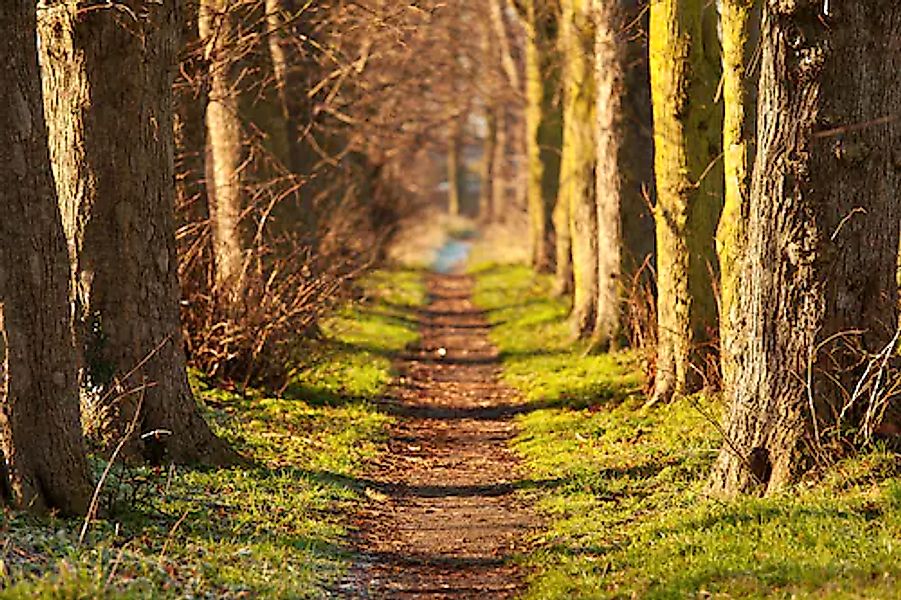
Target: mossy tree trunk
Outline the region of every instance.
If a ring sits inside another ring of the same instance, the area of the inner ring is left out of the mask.
[[[637,29],[641,24],[637,5],[619,0],[594,0],[596,29],[595,48],[595,80],[597,88],[597,152],[596,183],[598,238],[598,289],[597,314],[592,338],[596,349],[608,349],[617,345],[621,339],[625,285],[624,278],[631,276],[653,249],[653,221],[643,194],[653,189],[653,144],[646,132],[650,130],[650,105],[646,45],[630,26]]]
[[[233,459],[233,453],[212,432],[200,414],[188,384],[179,317],[179,291],[175,242],[174,197],[173,76],[180,32],[179,7],[175,0],[166,0],[158,4],[135,3],[128,8],[141,18],[124,21],[115,5],[84,12],[79,1],[52,2],[40,11],[40,46],[51,155],[63,220],[72,255],[80,338],[85,364],[85,388],[102,396],[93,399],[101,442],[112,447],[129,434],[133,421],[137,427],[123,448],[127,458],[160,461],[219,463]]]
[[[495,209],[494,204],[496,200],[494,196],[495,188],[495,178],[497,174],[498,167],[496,163],[497,155],[497,122],[495,110],[490,106],[485,112],[486,126],[486,133],[482,147],[480,182],[480,191],[478,216],[481,221],[488,222],[492,219]]]
[[[555,233],[555,273],[553,291],[555,295],[561,296],[572,292],[573,284],[572,238],[570,228],[570,210],[569,197],[559,193],[555,203],[552,216]]]
[[[522,4],[521,18],[525,31],[525,109],[527,179],[526,195],[530,227],[530,253],[532,266],[538,272],[551,272],[553,265],[553,249],[551,245],[551,210],[556,198],[559,181],[559,139],[560,117],[555,110],[555,83],[558,79],[556,54],[554,50],[557,23],[559,18],[551,3],[544,0],[526,0]]]
[[[822,13],[822,2],[765,1],[760,32],[761,71],[758,90],[757,155],[753,170],[746,232],[748,260],[742,261],[741,282],[736,295],[742,318],[737,334],[745,338],[735,377],[726,393],[729,408],[725,429],[728,441],[713,472],[712,489],[730,494],[755,490],[778,491],[791,482],[820,454],[838,446],[825,440],[860,427],[872,393],[879,399],[877,372],[883,359],[892,368],[898,319],[896,271],[901,213],[901,171],[898,167],[898,150],[901,146],[901,122],[888,116],[901,115],[901,44],[901,5],[894,0],[832,3],[828,16]]]
[[[35,3],[31,0],[9,0],[0,11],[0,60],[4,67],[0,81],[0,211],[0,370],[0,479],[0,490],[10,494],[14,507],[39,511],[58,510],[67,515],[85,514],[90,499],[91,486],[80,424],[76,353],[73,338],[69,263],[65,237],[52,178],[37,59]]]
[[[704,369],[705,348],[718,326],[714,287],[717,266],[714,238],[722,203],[723,175],[720,153],[722,134],[722,108],[714,101],[720,74],[719,44],[717,38],[715,5],[705,0],[659,0],[650,5],[650,75],[653,107],[657,203],[655,209],[657,229],[658,344],[654,400],[669,400],[673,395],[688,392],[701,383],[694,368]]]
[[[723,142],[723,157],[725,177],[724,203],[717,234],[717,248],[720,270],[720,338],[721,367],[724,389],[731,388],[737,376],[737,358],[742,354],[741,315],[736,299],[740,278],[741,260],[746,244],[746,222],[748,218],[752,167],[755,155],[757,80],[752,60],[759,41],[760,0],[722,0],[720,5],[723,73],[722,93],[724,101]]]
[[[569,207],[573,281],[573,304],[571,316],[571,325],[575,338],[589,337],[593,330],[598,296],[597,289],[598,264],[597,260],[597,214],[595,188],[596,137],[595,133],[594,30],[590,0],[564,0],[561,5],[561,53],[564,66],[563,71],[564,132],[560,173],[560,202]]]
[[[233,12],[225,0],[200,0],[199,31],[206,45],[205,53],[209,62],[209,102],[206,112],[208,155],[212,180],[207,183],[210,220],[212,234],[216,292],[219,300],[226,309],[237,308],[241,300],[246,266],[241,220],[243,205],[242,170],[243,166],[242,129],[239,104],[239,91],[232,75],[234,57],[230,55],[234,48],[236,35]]]

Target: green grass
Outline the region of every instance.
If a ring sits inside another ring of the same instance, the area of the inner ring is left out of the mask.
[[[569,344],[565,302],[549,298],[549,282],[524,268],[483,265],[471,269],[477,278],[476,303],[489,310],[494,340],[502,352],[506,381],[520,390],[527,405],[519,419],[520,433],[514,443],[533,482],[527,490],[546,523],[525,563],[532,571],[528,598],[898,598],[901,587],[901,483],[898,455],[880,448],[838,464],[820,480],[808,481],[782,496],[724,501],[705,495],[705,480],[721,443],[715,429],[702,414],[719,414],[718,401],[697,396],[657,408],[643,409],[642,378],[635,354],[585,355],[585,346]]]
[[[7,511],[0,514],[0,598],[75,598],[126,597],[130,598],[237,597],[298,598],[320,596],[348,565],[348,519],[365,488],[355,477],[363,463],[376,455],[389,419],[373,405],[390,380],[391,356],[417,338],[417,328],[404,314],[425,301],[421,275],[412,271],[375,272],[359,283],[364,299],[346,307],[323,324],[324,339],[304,348],[306,367],[295,369],[290,386],[277,398],[255,390],[220,390],[196,374],[191,378],[216,430],[256,464],[250,467],[205,470],[188,468],[162,469],[116,467],[105,488],[106,519],[93,523],[84,545],[76,545],[81,521],[33,518]],[[98,473],[105,465],[97,459]]]

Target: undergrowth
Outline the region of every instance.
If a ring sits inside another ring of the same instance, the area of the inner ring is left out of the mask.
[[[416,325],[404,315],[425,300],[420,274],[413,271],[376,272],[361,282],[362,300],[346,307],[323,324],[323,339],[303,347],[289,386],[278,397],[251,389],[218,390],[196,372],[191,379],[217,433],[227,438],[253,465],[226,469],[158,468],[115,466],[103,489],[104,518],[91,524],[83,544],[77,544],[82,521],[34,518],[7,511],[0,514],[0,598],[96,598],[100,597],[159,598],[321,597],[347,565],[347,518],[364,490],[353,477],[364,462],[375,455],[389,418],[373,405],[390,380],[391,356],[417,338]],[[102,459],[93,459],[98,473],[106,466]]]
[[[901,584],[901,482],[898,455],[879,449],[840,463],[818,481],[807,481],[781,496],[724,501],[705,495],[705,480],[722,441],[705,415],[719,415],[718,400],[697,396],[650,409],[643,408],[641,368],[634,352],[590,355],[584,346],[569,343],[565,301],[551,298],[549,281],[525,268],[476,265],[476,303],[489,311],[493,341],[501,350],[506,382],[520,390],[526,404],[517,420],[521,431],[513,444],[523,460],[530,480],[523,487],[544,518],[544,528],[525,561],[532,574],[527,598],[897,598]]]

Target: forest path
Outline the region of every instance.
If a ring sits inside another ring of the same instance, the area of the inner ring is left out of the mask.
[[[487,338],[489,327],[483,315],[471,302],[473,279],[460,275],[434,274],[427,280],[430,304],[419,312],[421,339],[419,346],[397,360],[398,376],[385,405],[398,417],[390,432],[388,449],[372,472],[368,500],[360,517],[359,547],[364,559],[352,575],[353,598],[512,598],[522,591],[524,575],[512,559],[523,547],[525,537],[537,524],[535,515],[516,495],[519,462],[507,445],[516,430],[512,418],[517,411],[516,394],[499,382],[500,368],[497,351]]]

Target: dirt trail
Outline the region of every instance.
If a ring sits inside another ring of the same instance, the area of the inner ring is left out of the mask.
[[[399,375],[387,404],[399,418],[392,430],[387,455],[374,473],[359,540],[364,561],[354,572],[354,598],[512,598],[522,589],[522,572],[510,559],[522,549],[527,532],[536,525],[534,515],[516,499],[517,459],[506,446],[514,432],[515,394],[498,381],[500,370],[496,350],[487,339],[488,325],[471,301],[472,279],[458,275],[432,275],[428,282],[431,303],[420,312],[421,340],[418,348],[397,361]]]

